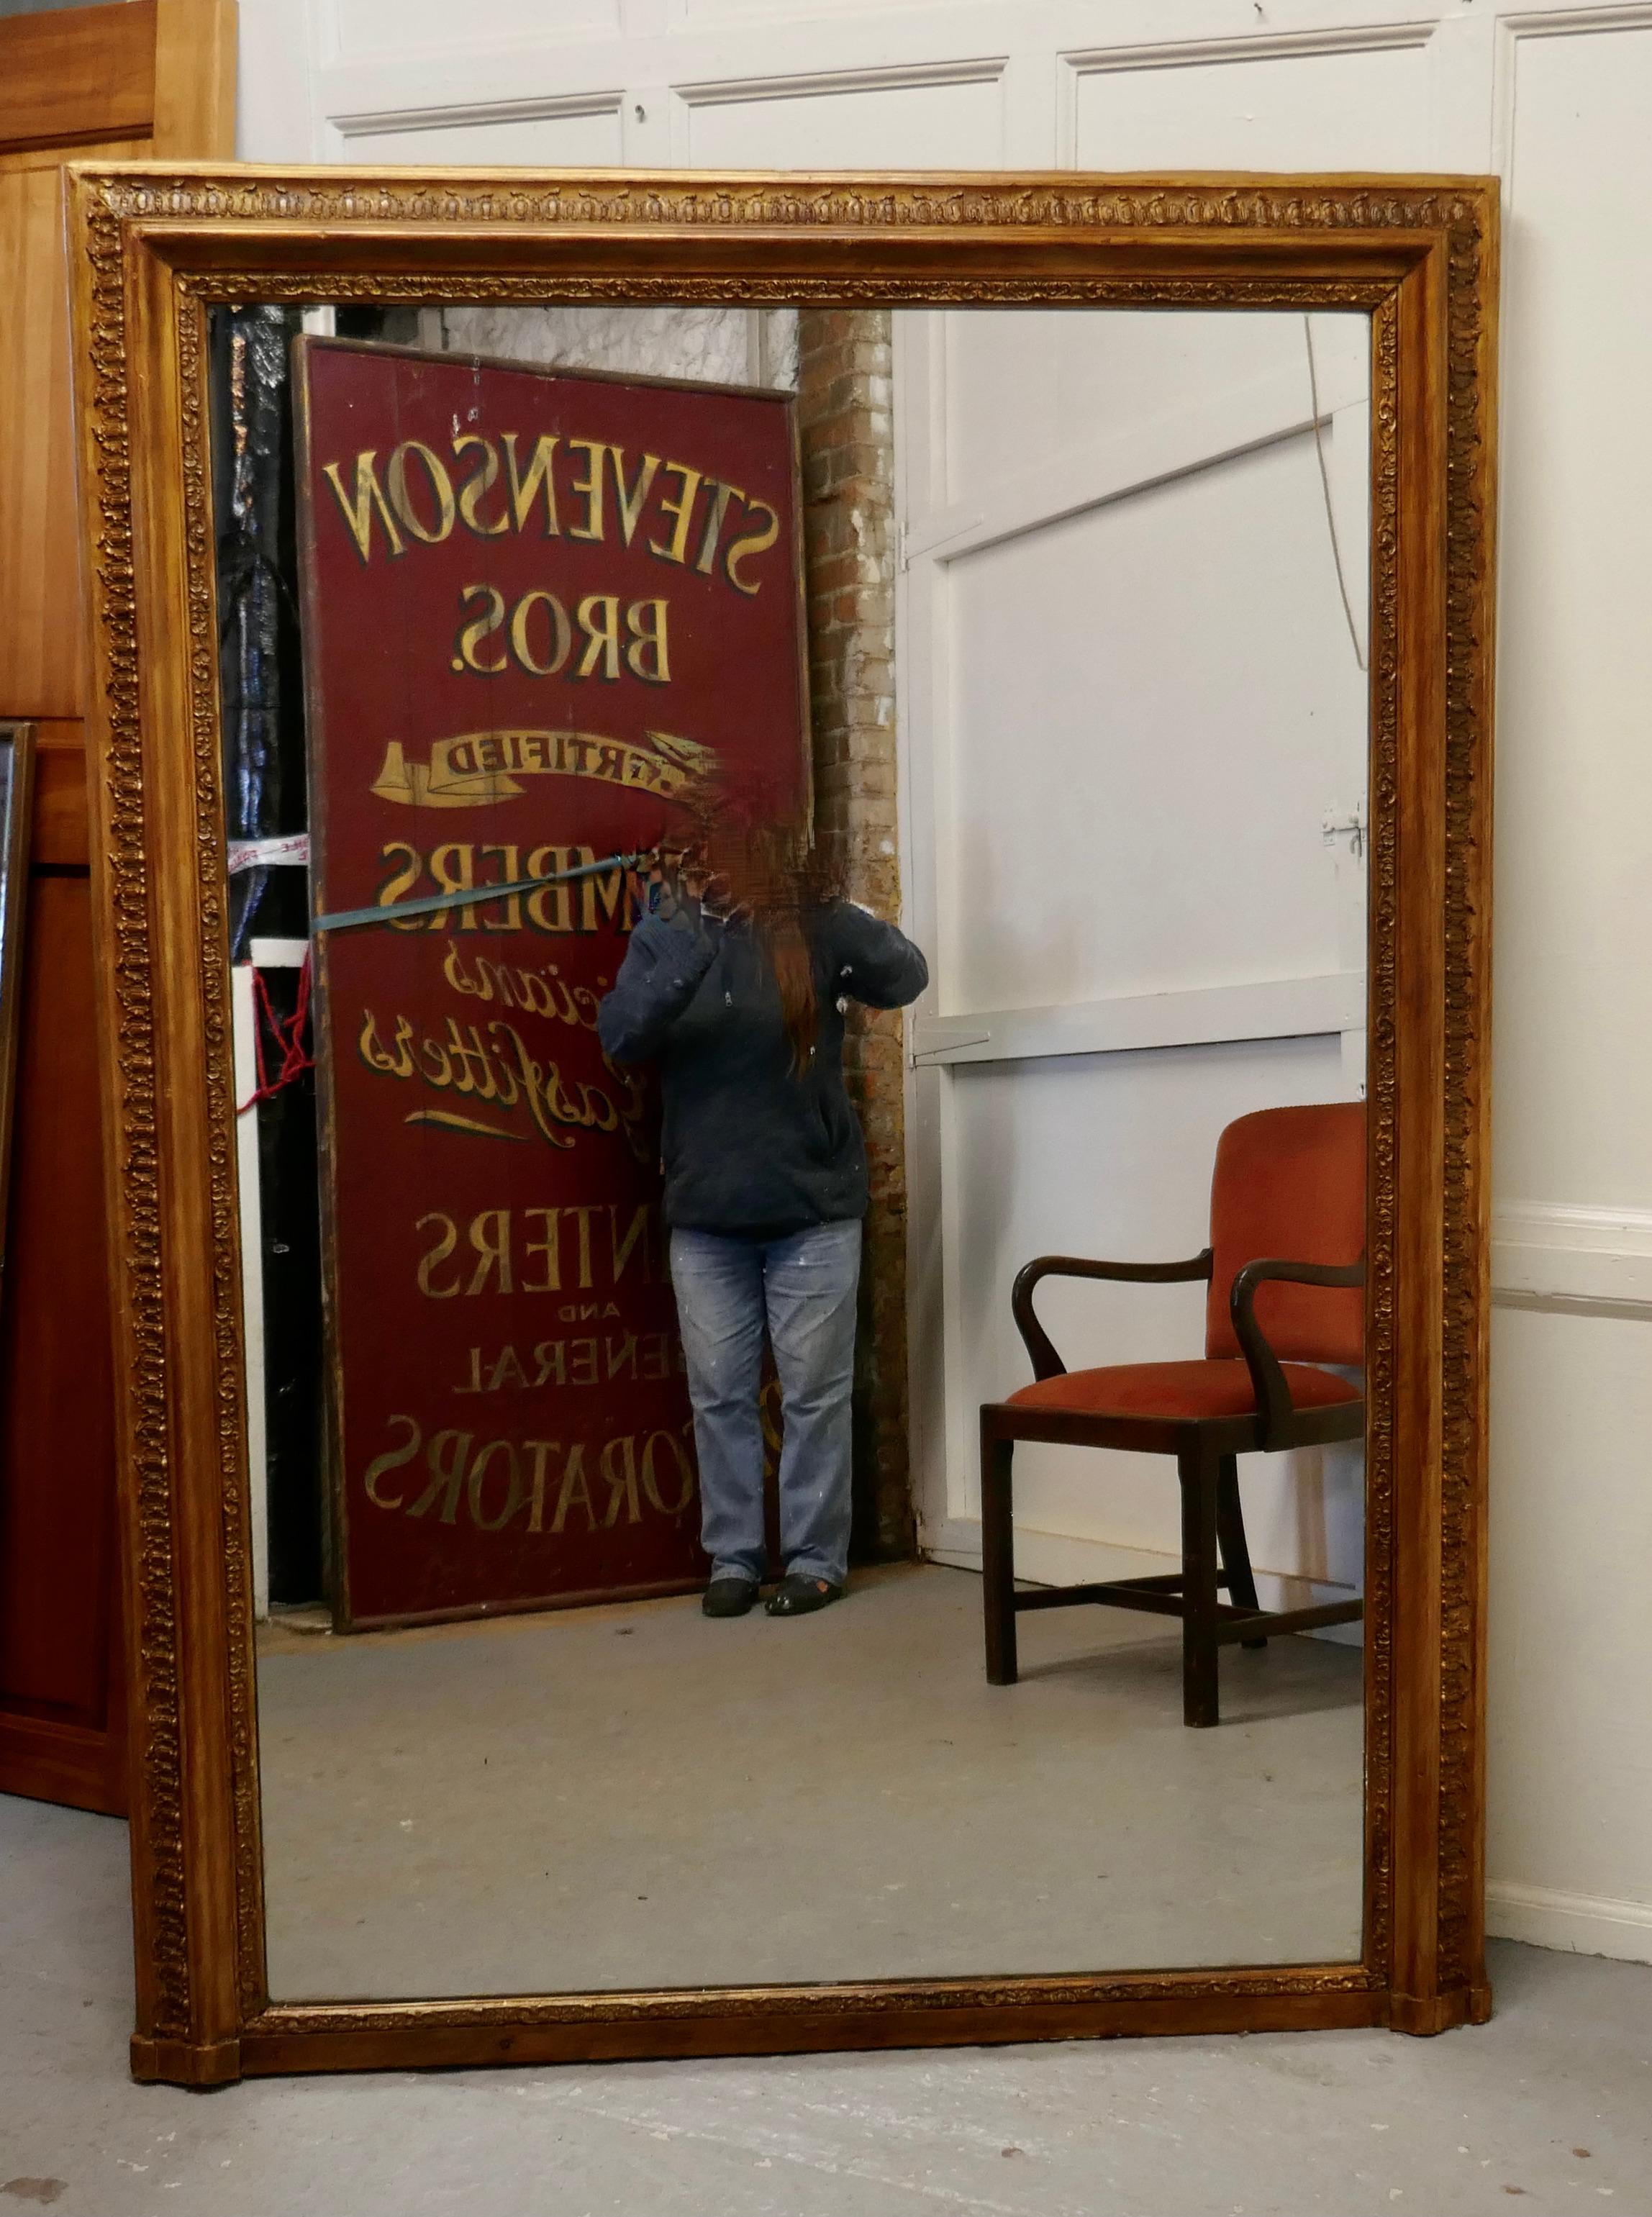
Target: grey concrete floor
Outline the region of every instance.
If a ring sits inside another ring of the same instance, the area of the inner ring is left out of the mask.
[[[1519,2199],[1535,2217],[1652,2212],[1652,1968],[1495,1946],[1495,2019],[1429,2041],[1362,2032],[1054,2046],[942,2053],[263,2081],[203,2094],[131,2084],[125,2068],[132,2005],[126,1828],[110,1820],[0,1797],[0,2209],[50,2207],[61,2217],[915,2217],[934,2211],[1031,2217],[1490,2217]]]
[[[293,2000],[1343,1960],[1359,1955],[1363,1849],[1361,1654],[1303,1638],[1224,1654],[1222,1727],[1192,1732],[1182,1724],[1180,1627],[1126,1611],[1072,1609],[1021,1618],[1021,1683],[1005,1689],[984,1683],[978,1576],[914,1565],[856,1577],[847,1601],[807,1620],[706,1622],[693,1596],[347,1640],[277,1634],[258,1662],[269,1991]]]

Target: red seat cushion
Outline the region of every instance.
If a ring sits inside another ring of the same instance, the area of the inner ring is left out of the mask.
[[[1008,1397],[1009,1405],[1106,1416],[1138,1417],[1176,1420],[1241,1416],[1256,1412],[1256,1400],[1248,1368],[1242,1359],[1206,1359],[1121,1365],[1071,1372],[1024,1386]],[[1285,1362],[1281,1367],[1296,1406],[1323,1406],[1360,1399],[1361,1387],[1328,1372],[1309,1365]]]

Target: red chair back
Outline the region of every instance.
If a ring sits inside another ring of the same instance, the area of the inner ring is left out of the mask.
[[[1213,1264],[1207,1307],[1206,1356],[1231,1358],[1241,1352],[1230,1323],[1230,1303],[1233,1279],[1245,1264],[1267,1257],[1331,1265],[1350,1265],[1363,1257],[1365,1244],[1366,1142],[1364,1104],[1352,1102],[1267,1109],[1241,1118],[1225,1128],[1218,1143],[1212,1185],[1211,1235]],[[1285,1360],[1358,1365],[1363,1362],[1364,1288],[1320,1288],[1267,1281],[1257,1290],[1256,1318],[1278,1356]]]

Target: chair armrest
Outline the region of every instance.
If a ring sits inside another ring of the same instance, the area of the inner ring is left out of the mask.
[[[1262,1419],[1262,1446],[1267,1451],[1288,1444],[1295,1409],[1280,1364],[1254,1315],[1256,1290],[1264,1281],[1275,1281],[1329,1287],[1353,1287],[1365,1283],[1365,1262],[1337,1267],[1272,1258],[1254,1261],[1242,1267],[1233,1281],[1230,1306],[1232,1325],[1248,1368]]]
[[[1025,1265],[1016,1276],[1012,1293],[1012,1313],[1032,1361],[1036,1380],[1065,1374],[1065,1366],[1037,1318],[1032,1307],[1032,1293],[1043,1277],[1052,1275],[1145,1283],[1162,1283],[1210,1280],[1212,1264],[1212,1251],[1207,1248],[1196,1257],[1181,1261],[1160,1263],[1143,1263],[1054,1256],[1040,1257]]]

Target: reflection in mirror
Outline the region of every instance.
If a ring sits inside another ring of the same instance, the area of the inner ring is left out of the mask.
[[[268,1968],[276,2000],[418,1997],[1352,1960],[1362,1922],[1363,1293],[1369,324],[1273,312],[460,307],[220,311],[214,322],[214,430]]]

